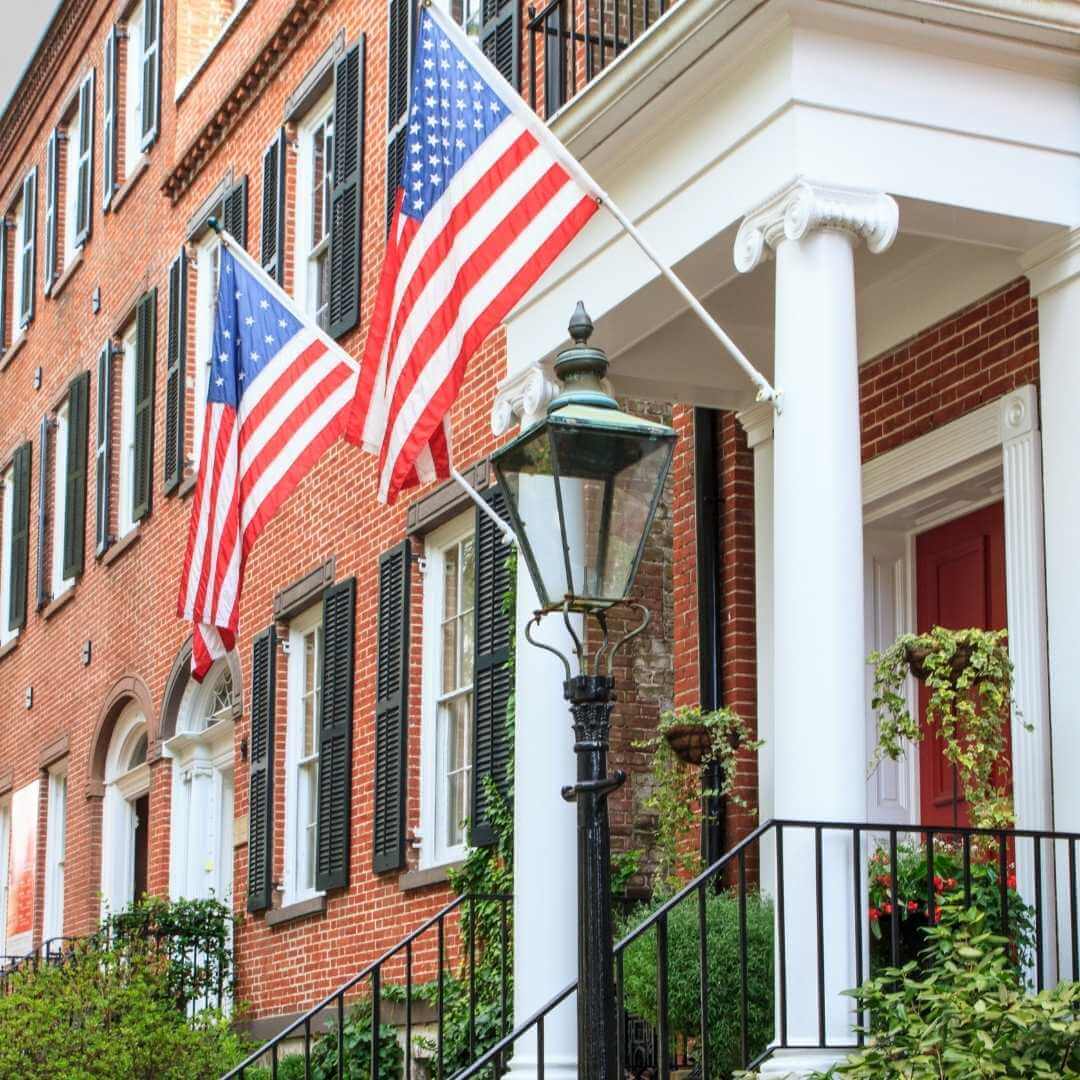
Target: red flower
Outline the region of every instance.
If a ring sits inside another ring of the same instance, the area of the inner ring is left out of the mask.
[[[893,909],[891,902],[885,902],[882,907],[882,912],[887,915],[891,914]]]
[[[879,910],[875,907],[869,907],[869,917],[871,921],[876,922],[880,918],[880,914]]]
[[[934,890],[939,892],[943,890],[944,884],[943,880],[939,875],[935,875],[933,879]]]
[[[890,887],[892,883],[891,875],[886,874],[882,875],[879,875],[877,879],[878,884],[886,888]]]
[[[918,909],[918,905],[916,901],[912,900],[908,901],[907,908],[909,912],[914,912]]]
[[[1017,883],[1017,878],[1014,872],[1008,875],[1007,880],[1007,887],[1010,889],[1015,890]]]
[[[948,889],[952,889],[956,887],[957,882],[955,878],[949,877],[951,878],[946,879],[945,884]]]

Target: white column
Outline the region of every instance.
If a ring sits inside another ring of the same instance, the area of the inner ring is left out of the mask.
[[[557,658],[527,642],[522,631],[540,604],[523,559],[518,559],[516,622],[517,632],[515,698],[514,977],[514,1020],[519,1024],[577,978],[577,851],[576,808],[561,798],[561,787],[574,781],[576,768],[569,710],[563,695],[564,670]],[[504,435],[518,418],[523,428],[540,418],[557,387],[544,370],[534,366],[501,386],[491,417],[495,435]],[[566,1080],[577,1076],[576,998],[572,996],[545,1019],[544,1040],[545,1076]],[[510,1078],[533,1080],[537,1074],[535,1036],[529,1035],[518,1042],[511,1061]],[[568,654],[571,641],[561,620],[545,619],[533,636]]]
[[[1080,400],[1080,229],[1074,229],[1028,254],[1023,260],[1033,294],[1038,300],[1043,492],[1050,722],[1052,736],[1053,822],[1058,831],[1080,832],[1080,662],[1080,560],[1077,556],[1080,538],[1080,427],[1077,423],[1077,404]],[[1071,940],[1067,918],[1059,922],[1060,975],[1065,978],[1080,979],[1080,972],[1071,970]],[[1069,912],[1067,866],[1063,847],[1058,853],[1058,903],[1060,912]]]
[[[757,734],[764,744],[758,752],[758,821],[764,822],[775,816],[774,716],[773,711],[773,602],[773,405],[763,402],[739,413],[737,417],[747,434],[748,447],[753,451],[754,483],[754,511]],[[760,859],[760,885],[766,895],[775,896],[775,857],[773,835],[769,835],[762,840]]]
[[[812,184],[799,180],[746,218],[736,240],[736,267],[751,271],[771,247],[776,253],[776,322],[774,383],[783,395],[774,424],[774,715],[775,811],[778,818],[825,821],[860,821],[865,812],[863,553],[854,244],[863,237],[872,251],[883,251],[896,236],[898,210],[889,196]],[[841,992],[855,983],[853,851],[845,833],[823,833],[821,879],[816,879],[813,831],[788,829],[784,835],[786,990],[786,1034],[789,1048],[821,1046],[820,1023],[828,1043],[850,1042],[851,1007]],[[790,1048],[775,1055],[764,1071],[765,1075],[802,1076],[838,1055]],[[818,1005],[818,949],[816,892],[819,885],[823,896],[824,1017]]]

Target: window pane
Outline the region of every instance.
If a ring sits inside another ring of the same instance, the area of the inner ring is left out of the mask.
[[[444,585],[443,618],[448,620],[458,613],[458,550],[456,546],[447,550],[444,555]]]
[[[473,671],[474,649],[473,644],[474,618],[471,611],[461,616],[460,621],[460,637],[461,645],[459,659],[460,672],[459,685],[464,688],[471,685],[473,680]]]
[[[468,812],[471,766],[469,738],[471,721],[470,713],[471,695],[465,693],[445,706],[446,723],[447,803],[445,809],[444,839],[449,847],[464,843],[464,825]]]
[[[312,246],[318,245],[324,233],[324,182],[326,169],[324,140],[325,128],[321,126],[316,131],[313,138],[312,180]]]
[[[441,693],[447,693],[457,688],[458,620],[452,619],[442,627],[442,658]]]
[[[470,537],[462,542],[461,549],[462,575],[461,573],[462,591],[461,611],[471,610],[474,606],[475,584],[475,546],[473,538]]]

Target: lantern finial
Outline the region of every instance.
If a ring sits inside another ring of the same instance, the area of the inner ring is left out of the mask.
[[[594,330],[594,325],[585,308],[583,302],[579,300],[569,323],[568,328],[572,340],[577,344],[582,345],[586,343]]]

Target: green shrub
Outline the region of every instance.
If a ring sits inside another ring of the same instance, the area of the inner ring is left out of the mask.
[[[738,897],[730,893],[710,893],[706,902],[708,981],[709,1064],[705,1075],[711,1080],[730,1076],[741,1064],[740,1035],[740,973]],[[668,915],[668,960],[669,1022],[672,1030],[694,1041],[700,1036],[700,974],[698,904],[693,895],[676,906]],[[751,1059],[763,1051],[774,1035],[773,912],[770,901],[752,892],[746,898],[748,998],[748,1050]],[[626,948],[623,963],[626,1010],[655,1025],[657,1021],[657,951],[655,930],[651,930]],[[650,911],[644,907],[625,919],[624,932],[640,924]]]
[[[920,964],[913,961],[898,969],[889,969],[850,994],[873,1018],[866,1048],[832,1070],[828,1076],[870,1080],[973,1080],[984,1076],[1014,1080],[1057,1080],[1080,1077],[1080,983],[1065,983],[1036,995],[1028,994],[1009,952],[1007,939],[991,934],[986,913],[975,909],[946,909],[940,923],[926,928],[927,955]]]
[[[277,1071],[277,1080],[306,1080],[303,1053],[291,1053],[287,1055],[279,1057]],[[273,1080],[272,1069],[268,1066],[255,1066],[244,1070],[244,1080]]]
[[[169,957],[142,938],[134,937],[120,945],[104,946],[101,939],[80,944],[67,962],[13,974],[8,994],[0,998],[0,1076],[27,1080],[188,1080],[221,1075],[244,1055],[245,1047],[221,1013],[207,1009],[190,1022],[176,997]]]

